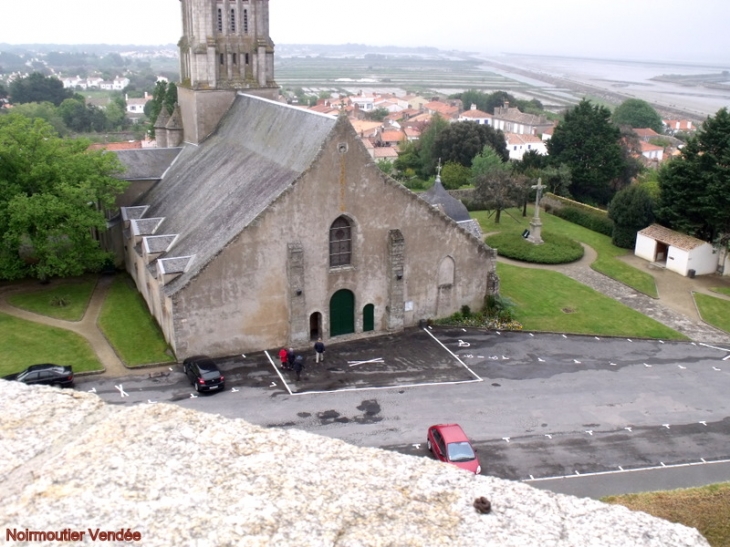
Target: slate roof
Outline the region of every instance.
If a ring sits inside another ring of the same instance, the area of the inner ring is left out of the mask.
[[[148,148],[150,149],[126,150],[121,150],[116,152],[117,156],[126,169],[119,177],[125,180],[159,180],[177,157],[182,148]]]
[[[440,206],[445,214],[455,221],[460,222],[470,220],[470,216],[466,208],[463,203],[449,194],[445,189],[442,184],[439,176],[437,176],[435,183],[428,191],[419,196],[432,205]]]
[[[660,242],[682,250],[688,251],[707,244],[707,242],[691,236],[677,232],[657,224],[653,224],[648,227],[638,232],[640,234]]]
[[[346,120],[328,116],[240,93],[214,132],[198,146],[186,145],[166,174],[140,201],[139,205],[150,205],[145,217],[161,217],[165,219],[154,235],[178,234],[178,238],[166,254],[166,258],[194,256],[183,274],[165,286],[166,294],[173,294],[185,286],[199,271],[278,197],[292,185],[313,162],[337,123],[350,123]]]

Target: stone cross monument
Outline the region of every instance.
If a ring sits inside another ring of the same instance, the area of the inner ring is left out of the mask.
[[[542,244],[541,231],[542,224],[539,217],[539,206],[542,190],[546,188],[546,186],[541,184],[541,178],[539,178],[537,185],[532,185],[531,188],[536,189],[536,198],[534,215],[530,223],[530,234],[527,238],[527,240],[534,244]]]

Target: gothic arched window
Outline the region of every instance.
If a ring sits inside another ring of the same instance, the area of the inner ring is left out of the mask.
[[[332,224],[330,228],[329,241],[330,267],[337,267],[351,264],[352,248],[352,229],[349,221],[345,217],[341,216],[336,219]]]

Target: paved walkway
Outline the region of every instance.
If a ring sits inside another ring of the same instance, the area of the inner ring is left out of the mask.
[[[694,303],[693,292],[709,294],[715,297],[730,300],[727,296],[709,290],[714,287],[730,287],[730,278],[716,275],[702,276],[691,279],[651,264],[633,255],[627,255],[620,258],[635,268],[646,271],[655,278],[659,298],[655,299],[637,291],[594,270],[590,266],[597,258],[596,252],[590,246],[584,245],[585,253],[582,259],[572,263],[559,265],[543,265],[512,260],[504,257],[498,257],[498,261],[522,267],[545,269],[558,271],[577,281],[630,307],[651,318],[684,334],[694,341],[712,344],[730,344],[730,335],[705,323],[701,319]]]
[[[122,362],[98,327],[97,322],[107,292],[114,278],[110,276],[101,276],[95,287],[89,303],[83,317],[80,321],[70,321],[53,318],[14,307],[7,303],[6,296],[11,293],[41,288],[37,281],[27,282],[0,287],[0,312],[19,318],[71,331],[79,335],[87,340],[97,355],[105,370],[106,375],[115,377],[128,375],[135,371],[124,366]],[[145,370],[143,374],[148,374],[149,370]]]

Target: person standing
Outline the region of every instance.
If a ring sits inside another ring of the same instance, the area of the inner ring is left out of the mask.
[[[295,359],[295,354],[293,348],[289,348],[287,352],[287,360],[288,368],[291,370],[293,368]]]
[[[296,374],[296,381],[299,381],[301,378],[301,373],[304,367],[304,358],[300,355],[296,355],[293,366],[293,368]]]
[[[281,348],[278,354],[280,361],[282,369],[286,370],[288,367],[288,353],[286,348]]]
[[[314,349],[316,354],[316,358],[315,362],[318,363],[323,362],[324,360],[325,345],[323,343],[320,337],[314,345]]]

